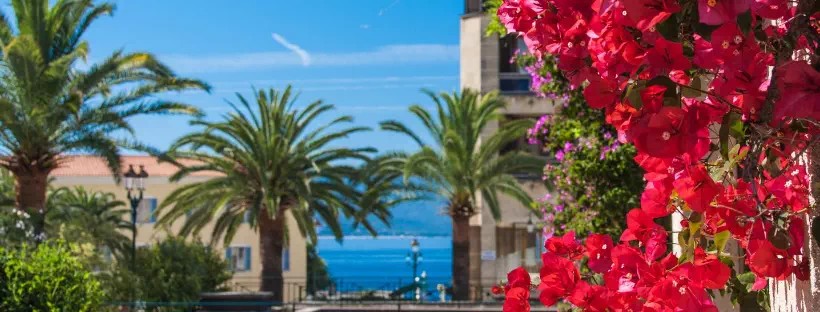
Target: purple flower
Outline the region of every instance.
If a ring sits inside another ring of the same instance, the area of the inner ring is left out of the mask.
[[[604,139],[608,140],[612,138],[612,134],[608,132],[606,132],[605,134],[604,132],[604,136],[603,134]]]
[[[564,156],[564,152],[562,151],[558,151],[557,153],[556,151],[555,158],[560,161],[563,160]]]
[[[554,210],[557,212],[563,212],[564,210],[564,206],[562,205],[558,205],[554,207]]]

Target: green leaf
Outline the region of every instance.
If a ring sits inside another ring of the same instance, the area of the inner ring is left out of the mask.
[[[737,16],[737,23],[742,32],[747,36],[752,28],[752,15],[751,10],[749,10]]]
[[[720,144],[721,154],[725,159],[729,159],[729,136],[737,138],[742,137],[743,133],[743,126],[742,117],[740,114],[733,112],[728,112],[723,118],[719,132],[719,140]]]
[[[719,256],[724,250],[730,236],[730,233],[727,229],[723,231],[715,234],[714,237],[714,242],[717,249],[717,252]]]
[[[676,14],[657,24],[655,27],[657,31],[664,39],[675,42],[679,42],[681,40],[678,38],[679,28],[678,17],[680,13],[676,13]]]
[[[640,91],[646,88],[646,81],[640,80],[630,84],[629,84],[622,95],[622,101],[625,99],[629,101],[629,102],[634,108],[639,109],[643,106],[642,100],[640,96]]]

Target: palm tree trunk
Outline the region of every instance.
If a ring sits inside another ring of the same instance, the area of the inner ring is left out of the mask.
[[[259,291],[272,292],[274,301],[279,302],[283,302],[283,270],[282,265],[283,261],[284,231],[284,215],[279,208],[280,214],[273,220],[264,210],[260,215],[259,222],[260,248],[262,267],[262,281]]]
[[[15,178],[16,198],[16,206],[22,210],[28,210],[33,213],[38,213],[40,210],[45,209],[47,183],[48,179],[48,172],[32,172],[25,170],[17,170],[13,173]]]
[[[469,253],[470,249],[469,232],[469,217],[453,215],[452,220],[453,231],[452,262],[453,286],[453,300],[469,300],[469,277],[470,257]]]

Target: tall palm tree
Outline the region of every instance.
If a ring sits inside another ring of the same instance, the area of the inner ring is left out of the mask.
[[[97,5],[91,0],[58,0],[50,7],[49,0],[11,0],[15,22],[10,21],[4,13],[0,12],[0,44],[2,48],[0,66],[0,165],[13,173],[16,180],[16,204],[19,209],[45,210],[47,180],[50,172],[59,166],[61,154],[80,151],[102,156],[118,180],[121,169],[120,148],[150,149],[132,140],[134,132],[128,121],[131,117],[150,114],[201,114],[196,108],[177,102],[159,99],[152,96],[164,92],[191,89],[208,89],[207,85],[197,80],[181,78],[150,54],[115,52],[100,62],[82,70],[80,61],[87,58],[89,44],[81,39],[89,26],[100,17],[111,14],[115,7],[107,3]]]
[[[361,215],[362,210],[357,204],[362,194],[351,181],[357,181],[357,168],[350,165],[351,162],[366,161],[373,148],[345,148],[338,141],[352,134],[369,130],[365,127],[344,126],[354,120],[349,116],[342,116],[331,120],[324,125],[318,126],[318,119],[325,113],[333,110],[335,106],[316,101],[300,109],[295,108],[292,91],[289,87],[281,92],[272,89],[267,92],[254,90],[256,105],[252,106],[246,98],[237,94],[239,105],[229,102],[234,111],[215,122],[196,120],[191,123],[204,129],[181,137],[172,145],[168,154],[171,158],[197,160],[199,165],[183,166],[170,180],[177,181],[197,172],[208,171],[221,173],[221,176],[206,181],[184,185],[172,192],[160,206],[158,226],[170,223],[191,211],[181,229],[181,235],[197,234],[208,224],[213,224],[212,239],[223,238],[223,244],[229,244],[242,223],[245,213],[249,211],[249,225],[259,233],[262,264],[261,291],[271,291],[278,300],[282,300],[282,249],[286,241],[287,225],[285,221],[286,211],[292,215],[301,234],[315,241],[314,217],[321,218],[339,240],[343,234],[338,219],[342,216],[355,218],[361,222],[368,222]],[[367,209],[380,208],[380,204],[374,204]]]
[[[438,196],[447,201],[447,211],[452,219],[453,234],[452,263],[454,300],[467,300],[469,292],[469,218],[478,213],[477,201],[479,193],[496,220],[502,218],[497,193],[504,193],[529,207],[532,200],[512,174],[541,171],[544,161],[522,152],[512,152],[499,155],[501,150],[509,143],[524,135],[532,124],[531,120],[517,120],[507,122],[488,138],[481,138],[482,131],[490,122],[502,119],[500,112],[506,105],[494,92],[483,96],[471,90],[450,94],[442,93],[438,96],[432,92],[424,90],[438,106],[434,114],[419,105],[411,105],[408,110],[419,119],[434,141],[428,145],[417,134],[404,124],[394,120],[381,122],[381,129],[405,134],[418,143],[420,150],[411,154],[393,153],[393,160],[387,160],[383,170],[402,173],[406,182],[414,177],[426,180],[430,188],[436,190]]]
[[[114,194],[87,190],[81,186],[71,188],[61,187],[50,192],[47,204],[49,211],[47,222],[51,225],[56,226],[55,231],[78,231],[90,238],[99,247],[107,247],[114,255],[121,256],[126,254],[130,247],[131,239],[127,234],[132,230],[131,224],[126,217],[130,212],[123,201],[116,200]]]

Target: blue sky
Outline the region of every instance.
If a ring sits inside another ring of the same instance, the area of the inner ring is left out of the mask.
[[[355,116],[356,124],[374,127],[383,119],[398,119],[417,129],[420,125],[406,111],[409,104],[432,105],[431,101],[418,91],[422,88],[449,92],[458,89],[458,67],[459,16],[463,11],[463,1],[445,0],[337,0],[299,1],[267,0],[215,1],[119,0],[114,17],[104,17],[92,26],[85,38],[90,44],[92,61],[102,59],[117,49],[154,53],[182,76],[203,79],[214,87],[211,94],[196,91],[167,96],[203,108],[210,118],[214,119],[229,111],[225,101],[235,99],[234,92],[249,93],[252,85],[258,88],[282,88],[289,83],[302,92],[298,103],[304,105],[319,98],[338,107],[331,117],[343,114]],[[177,137],[192,130],[188,125],[188,117],[159,116],[133,119],[139,140],[164,149]],[[408,138],[385,132],[375,131],[357,136],[346,142],[357,145],[366,144],[384,150],[411,149],[415,146]]]

